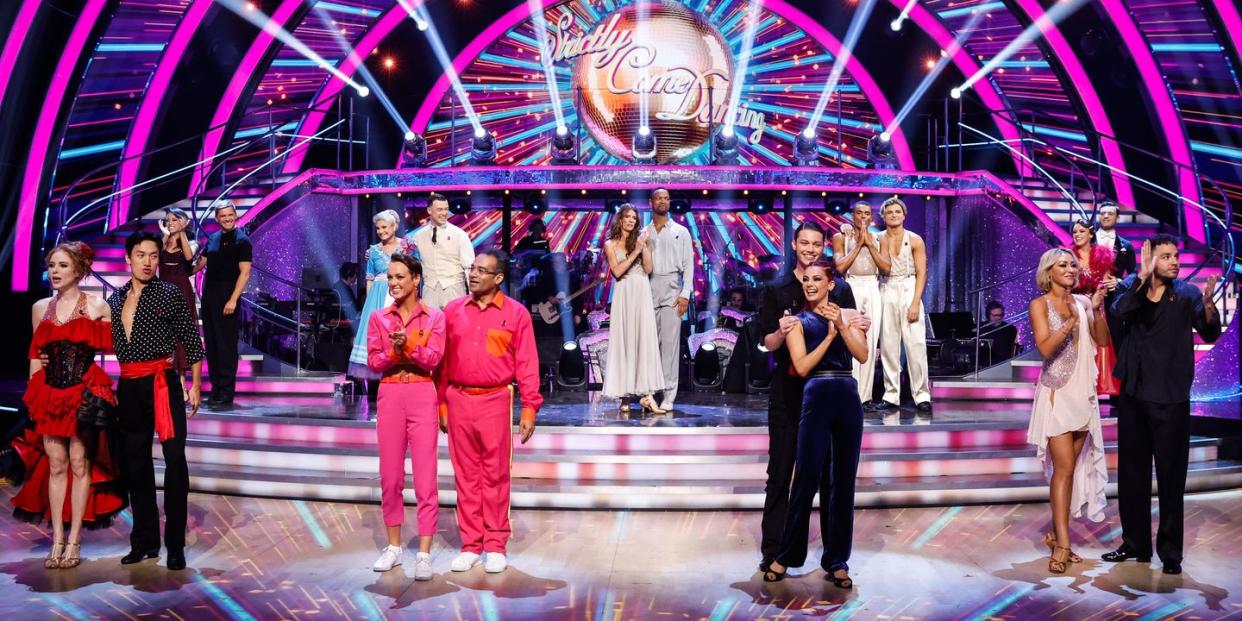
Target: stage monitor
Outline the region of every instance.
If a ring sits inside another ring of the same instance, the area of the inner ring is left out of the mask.
[[[328,275],[327,271],[321,268],[303,267],[301,275],[301,283],[304,288],[313,289],[332,289],[333,281]]]
[[[949,339],[953,338],[964,339],[973,337],[975,330],[975,323],[972,312],[964,311],[955,312],[940,312],[929,313],[933,337],[940,339]]]

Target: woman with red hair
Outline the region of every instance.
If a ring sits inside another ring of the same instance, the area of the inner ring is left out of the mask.
[[[24,400],[35,426],[14,444],[26,467],[26,478],[21,490],[12,499],[15,517],[35,523],[50,519],[54,542],[44,564],[47,569],[73,568],[80,564],[81,528],[107,528],[113,515],[126,506],[122,496],[109,486],[115,479],[103,434],[116,402],[110,379],[94,361],[99,352],[112,350],[110,311],[105,301],[80,291],[80,281],[89,271],[95,252],[85,243],[71,242],[58,245],[46,256],[47,274],[55,295],[37,302],[31,311],[35,330],[29,350],[30,377]],[[67,538],[64,525],[70,525]]]
[[[1072,251],[1081,268],[1077,284],[1072,288],[1072,293],[1078,295],[1092,296],[1102,283],[1110,291],[1116,288],[1117,282],[1114,271],[1116,257],[1113,249],[1095,244],[1095,227],[1085,219],[1078,219],[1072,227]],[[1120,395],[1120,384],[1113,376],[1113,367],[1116,361],[1116,353],[1111,342],[1096,349],[1096,364],[1099,371],[1097,381],[1097,394],[1115,396]]]

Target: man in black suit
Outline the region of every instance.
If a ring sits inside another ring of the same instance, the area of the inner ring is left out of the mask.
[[[1131,243],[1120,236],[1115,229],[1118,219],[1119,209],[1116,203],[1109,201],[1105,201],[1097,208],[1096,243],[1114,250],[1115,258],[1116,277],[1120,279],[1134,272],[1136,265],[1136,259],[1134,249]]]

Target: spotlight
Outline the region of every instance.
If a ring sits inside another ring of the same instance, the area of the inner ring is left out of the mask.
[[[472,147],[471,160],[477,165],[488,165],[495,163],[496,151],[496,142],[494,136],[480,128],[475,130],[472,142]]]
[[[695,354],[693,362],[693,382],[696,387],[705,388],[713,388],[720,385],[723,379],[722,374],[722,367],[719,353],[714,343],[709,341],[703,343]]]
[[[797,166],[818,166],[818,151],[817,136],[815,131],[812,127],[808,127],[795,137],[794,153]]]
[[[719,165],[736,161],[738,143],[738,139],[734,129],[730,126],[725,126],[721,131],[717,133],[714,139],[715,152],[713,158],[713,163]]]
[[[556,383],[563,388],[582,388],[587,382],[587,369],[586,360],[582,349],[573,340],[564,342],[560,353],[556,370]]]
[[[961,95],[961,89],[954,87],[950,92],[950,97],[954,99],[960,99]]]
[[[826,206],[825,208],[828,213],[834,215],[844,215],[847,211],[848,207],[845,201],[838,199],[834,199],[832,200],[826,200]]]
[[[749,198],[747,203],[749,211],[757,215],[767,214],[771,210],[773,205],[771,197],[766,195],[753,196]]]
[[[892,152],[892,146],[888,132],[883,132],[872,136],[867,142],[868,158],[871,162],[874,169],[880,169],[893,170],[897,168],[897,164]]]
[[[368,97],[370,93],[370,89],[365,86],[359,86],[356,90],[359,97],[364,98]]]
[[[562,125],[557,127],[551,139],[551,156],[554,163],[572,164],[577,162],[577,153],[575,136],[566,126]]]
[[[403,145],[405,156],[405,167],[422,167],[426,165],[427,157],[427,147],[426,140],[418,134],[412,131],[407,131],[404,136]]]
[[[632,149],[631,153],[635,163],[642,164],[655,164],[657,153],[657,144],[656,137],[647,126],[641,126],[632,138]]]
[[[539,215],[545,213],[548,208],[547,198],[544,194],[532,192],[526,195],[523,200],[523,210],[534,215]]]
[[[468,195],[457,195],[449,198],[449,210],[452,215],[463,215],[469,213],[472,208],[472,198]]]
[[[691,198],[684,196],[679,196],[675,197],[670,197],[670,212],[677,214],[685,214],[691,211]]]

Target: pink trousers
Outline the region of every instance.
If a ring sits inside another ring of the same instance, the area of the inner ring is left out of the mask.
[[[511,529],[509,517],[511,462],[513,436],[512,407],[512,389],[504,389],[482,395],[469,395],[454,387],[449,387],[446,392],[448,415],[448,440],[458,497],[457,510],[462,552],[505,552]]]
[[[438,425],[436,388],[432,382],[412,383],[381,383],[378,394],[377,435],[379,452],[382,513],[386,526],[401,526],[404,521],[403,493],[405,480],[404,460],[408,448],[417,503],[418,532],[420,536],[431,536],[436,533],[438,513],[437,466],[437,443]]]

